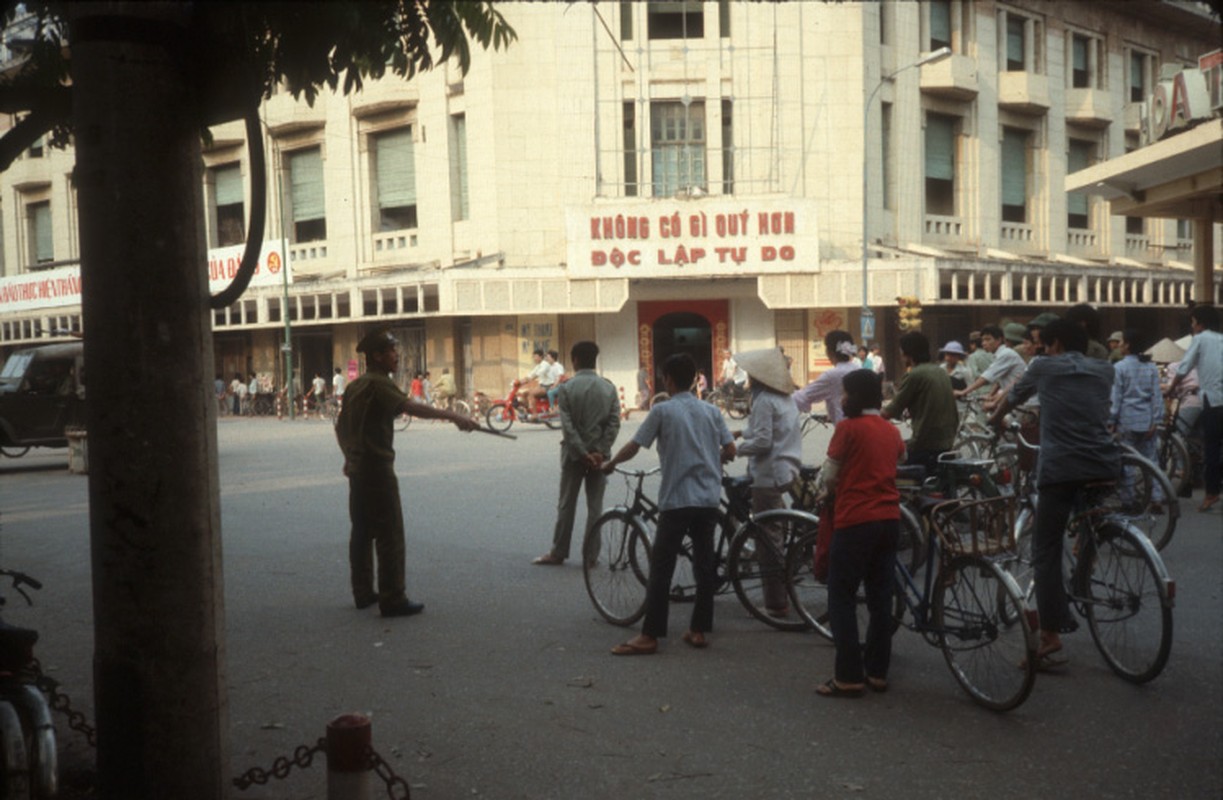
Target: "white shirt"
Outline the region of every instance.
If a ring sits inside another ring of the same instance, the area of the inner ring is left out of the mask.
[[[1223,334],[1215,331],[1204,330],[1195,335],[1178,368],[1177,374],[1183,376],[1196,367],[1197,371],[1200,396],[1212,408],[1223,406]]]
[[[749,457],[749,473],[753,478],[753,486],[764,488],[785,487],[798,475],[802,458],[802,438],[798,420],[798,408],[790,396],[765,390],[753,396],[748,426],[744,431],[737,450],[738,454]]]
[[[345,384],[345,377],[340,373],[336,373],[333,377],[332,381],[333,389],[333,393],[338,397],[343,395]]]
[[[1027,365],[1017,351],[1002,343],[996,350],[994,354],[994,360],[981,376],[987,383],[997,383],[1003,391],[1008,391],[1019,379],[1023,375]]]
[[[565,372],[563,364],[560,361],[550,364],[551,370],[549,384],[554,384],[564,376]]]

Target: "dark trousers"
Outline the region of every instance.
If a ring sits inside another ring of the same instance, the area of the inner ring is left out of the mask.
[[[1223,452],[1223,405],[1213,406],[1203,397],[1203,409],[1200,417],[1203,439],[1204,463],[1203,476],[1206,495],[1219,495],[1221,487],[1221,467],[1220,460]]]
[[[828,588],[829,619],[836,649],[835,680],[849,684],[863,683],[864,675],[881,680],[886,679],[890,662],[892,631],[892,607],[895,556],[899,532],[899,520],[865,523],[836,530],[831,543]],[[870,615],[864,647],[860,645],[857,617],[857,591],[860,584],[864,586],[867,607]]]
[[[693,507],[663,511],[660,515],[650,562],[650,570],[647,588],[647,606],[642,633],[647,636],[661,638],[667,636],[670,587],[680,549],[686,536],[692,543],[692,569],[696,582],[696,597],[689,628],[693,631],[705,633],[712,630],[714,594],[716,590],[716,576],[714,558],[713,541],[718,509]]]
[[[1049,632],[1064,632],[1074,625],[1065,591],[1062,561],[1066,526],[1083,484],[1077,482],[1040,485],[1032,544],[1032,557],[1036,600],[1041,630]]]
[[[405,599],[405,539],[398,478],[391,465],[384,468],[364,470],[349,478],[350,487],[349,510],[352,525],[349,548],[351,586],[355,602],[361,603],[376,596],[380,605],[384,607]],[[374,562],[377,557],[377,592],[374,588]]]
[[[564,560],[569,558],[579,492],[584,486],[586,494],[587,517],[583,543],[589,542],[588,533],[601,512],[606,484],[606,477],[600,470],[588,468],[584,462],[572,461],[562,457],[557,513],[551,555]],[[589,561],[598,556],[597,549],[592,553],[583,553],[584,560]]]

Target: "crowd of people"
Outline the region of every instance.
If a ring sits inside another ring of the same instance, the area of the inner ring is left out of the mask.
[[[992,426],[1023,404],[1039,408],[1038,510],[1033,545],[1036,603],[1040,622],[1039,667],[1053,669],[1066,664],[1061,636],[1077,627],[1065,597],[1061,571],[1063,531],[1086,483],[1118,478],[1120,441],[1152,457],[1164,415],[1164,397],[1197,389],[1194,418],[1203,436],[1205,494],[1199,509],[1206,513],[1219,501],[1223,413],[1223,342],[1216,308],[1200,305],[1192,308],[1193,343],[1162,384],[1157,366],[1144,354],[1150,343],[1144,331],[1126,328],[1101,343],[1097,311],[1083,304],[1060,316],[1044,312],[1025,324],[989,325],[936,351],[921,332],[906,333],[897,343],[904,371],[889,402],[884,402],[883,360],[878,348],[858,348],[847,331],[830,331],[822,343],[833,366],[801,389],[792,382],[789,360],[778,347],[726,356],[718,383],[745,384],[752,396],[746,428],[732,432],[715,406],[699,401],[697,364],[686,354],[672,355],[662,364],[662,381],[670,399],[653,407],[630,441],[611,454],[621,421],[618,393],[595,369],[599,351],[595,342],[578,342],[570,352],[575,374],[563,383],[553,368],[559,354],[536,351],[535,399],[555,391],[563,430],[559,495],[552,547],[532,564],[560,567],[569,558],[578,496],[585,489],[588,531],[600,512],[607,474],[645,449],[657,445],[661,472],[659,519],[651,555],[645,618],[640,634],[612,648],[613,655],[653,655],[668,632],[669,588],[681,543],[690,539],[697,595],[683,641],[696,649],[709,646],[715,589],[713,539],[724,464],[738,457],[747,458],[754,512],[778,508],[799,471],[801,458],[800,416],[822,401],[835,428],[820,475],[820,496],[832,533],[827,580],[830,620],[837,651],[834,676],[816,687],[822,697],[852,697],[887,689],[890,654],[891,564],[895,556],[900,514],[895,478],[899,463],[932,467],[955,443],[964,399],[979,398]],[[350,385],[337,428],[350,486],[352,588],[359,609],[378,602],[385,616],[413,615],[423,607],[408,600],[403,587],[403,528],[393,464],[391,419],[402,413],[448,420],[464,431],[475,429],[473,420],[425,405],[423,393],[405,394],[388,379],[399,359],[393,338],[383,332],[361,341],[370,371]],[[767,613],[781,618],[790,613],[784,585],[765,586]],[[854,598],[863,585],[870,615],[864,646],[860,646]],[[912,436],[904,442],[893,420],[908,418]],[[373,552],[379,561],[376,589],[373,578]]]

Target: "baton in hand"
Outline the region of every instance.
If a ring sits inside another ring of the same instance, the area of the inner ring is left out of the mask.
[[[516,440],[518,436],[499,431],[487,427],[479,426],[471,430],[513,440]]]

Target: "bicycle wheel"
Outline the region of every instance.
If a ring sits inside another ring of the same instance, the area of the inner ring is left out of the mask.
[[[1160,467],[1168,479],[1177,497],[1187,496],[1186,487],[1191,491],[1193,478],[1192,463],[1188,447],[1185,441],[1180,435],[1175,433],[1169,434],[1165,432],[1166,440],[1162,444],[1160,450]]]
[[[828,605],[826,576],[816,576],[814,569],[814,558],[816,542],[815,530],[802,533],[802,537],[788,546],[786,552],[786,581],[792,606],[808,627],[829,641],[833,639],[828,611]],[[923,565],[924,550],[921,526],[912,512],[902,506],[900,531],[897,548],[897,563],[902,564],[914,576]],[[856,599],[859,635],[863,640],[870,620],[864,592],[859,588]],[[905,607],[902,584],[898,579],[894,587],[893,606],[893,634],[898,629]]]
[[[1121,455],[1122,474],[1114,489],[1099,499],[1100,507],[1107,509],[1110,515],[1122,518],[1147,536],[1159,551],[1171,541],[1179,519],[1179,501],[1168,478],[1158,466],[1130,449],[1125,449]]]
[[[510,429],[514,421],[513,412],[508,409],[505,402],[495,402],[488,410],[486,414],[486,420],[489,427],[494,430],[504,432]]]
[[[401,414],[396,420],[395,426],[398,431],[404,431],[408,429],[412,421],[412,416],[408,414]]]
[[[0,446],[0,451],[5,457],[14,458],[18,458],[26,454],[31,448],[27,446],[25,447],[11,446]]]
[[[455,398],[452,402],[452,406],[451,407],[454,412],[465,417],[472,417],[473,415],[471,406],[464,400]]]
[[[732,586],[744,608],[755,618],[779,630],[800,632],[808,627],[806,621],[787,607],[788,598],[786,556],[787,548],[818,530],[819,519],[808,513],[782,509],[761,513],[742,525],[730,541],[728,569]]]
[[[994,562],[976,556],[959,556],[944,564],[935,585],[931,619],[947,664],[956,680],[975,702],[996,711],[1010,710],[1025,702],[1035,681],[1037,639],[1018,589],[1011,578]]]
[[[642,523],[626,509],[618,508],[604,512],[591,527],[583,543],[583,571],[587,591],[598,613],[610,623],[625,626],[635,623],[645,613],[646,589],[649,574],[650,540]]]
[[[1145,683],[1159,675],[1169,658],[1173,632],[1171,585],[1162,561],[1141,532],[1116,520],[1106,519],[1095,525],[1094,536],[1089,537],[1079,555],[1078,585],[1074,594],[1084,601],[1089,628],[1098,649],[1112,670],[1124,679],[1134,683]]]
[[[746,418],[750,412],[750,397],[746,396],[740,397],[728,397],[725,407],[725,411],[728,417],[734,420],[740,420]]]

